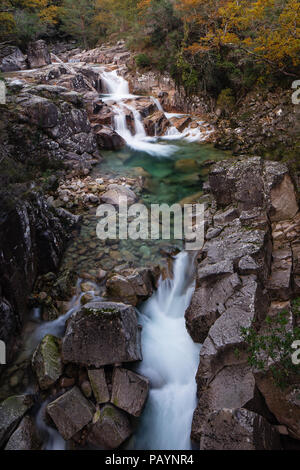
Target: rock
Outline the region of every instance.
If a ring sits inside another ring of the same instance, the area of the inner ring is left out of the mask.
[[[109,278],[106,283],[106,288],[107,296],[112,300],[116,301],[120,301],[131,305],[136,306],[138,302],[138,299],[133,287],[127,279],[123,276],[116,274]]]
[[[81,383],[81,389],[83,393],[86,398],[90,398],[92,395],[92,388],[90,382],[86,380]]]
[[[152,136],[160,136],[164,134],[166,130],[170,125],[170,123],[163,112],[161,111],[157,111],[145,119],[144,120],[144,125],[147,135]]]
[[[136,202],[137,201],[137,197],[134,192],[130,189],[122,185],[115,184],[111,184],[107,186],[107,191],[101,195],[101,200],[103,203],[110,204],[117,206],[119,205],[119,202],[122,197],[122,199],[126,198],[128,206]]]
[[[154,279],[151,270],[146,268],[137,269],[128,270],[119,274],[115,274],[108,279],[106,283],[106,289],[107,295],[110,299],[123,302],[135,306],[140,302],[147,299],[152,295],[154,287]]]
[[[62,353],[63,361],[76,363],[87,366],[99,367],[117,363],[137,361],[142,359],[141,353],[140,336],[140,332],[137,321],[136,313],[133,307],[119,303],[107,302],[92,302],[87,304],[78,312],[73,315],[68,323],[62,346]]]
[[[62,395],[54,401],[47,405],[47,412],[51,417],[62,437],[66,440],[70,439],[78,432],[92,421],[94,413],[94,406],[85,398],[77,387],[74,387]]]
[[[20,421],[25,414],[34,404],[33,399],[33,395],[25,395],[12,396],[3,401],[0,405],[0,445],[1,447],[14,431],[18,425]]]
[[[198,162],[196,160],[189,158],[187,159],[181,159],[176,161],[175,164],[175,170],[185,173],[190,173],[200,171],[200,167]]]
[[[299,209],[296,196],[295,188],[290,176],[286,173],[283,177],[282,181],[277,185],[272,187],[270,192],[271,206],[271,220],[274,221],[290,219],[295,216]]]
[[[209,281],[204,281],[195,291],[192,297],[191,303],[186,311],[185,315],[188,331],[195,342],[203,343],[208,334],[210,328],[226,309],[226,302],[238,289],[241,285],[241,281],[237,275],[238,274],[228,274],[221,280],[214,277]]]
[[[107,384],[104,369],[91,369],[89,370],[88,371],[88,375],[91,385],[93,393],[97,403],[99,404],[103,404],[109,401],[110,399],[110,395]]]
[[[290,298],[292,287],[291,285],[292,281],[292,275],[293,261],[292,252],[289,247],[273,251],[273,255],[272,268],[270,277],[267,282],[267,286],[273,300],[287,300]]]
[[[125,146],[126,142],[124,140],[118,133],[111,129],[106,127],[103,127],[103,128],[99,130],[95,133],[97,142],[100,148],[107,150],[118,150]]]
[[[23,70],[27,68],[26,60],[26,56],[23,54],[19,48],[15,46],[11,46],[7,45],[8,46],[0,47],[0,72],[10,72],[19,70]]]
[[[177,130],[181,133],[182,133],[187,126],[191,123],[191,117],[189,116],[182,116],[184,117],[173,118],[171,121],[173,126],[175,126]],[[196,126],[197,128],[197,125]]]
[[[45,66],[51,64],[51,58],[45,41],[43,40],[39,40],[34,42],[29,43],[27,51],[27,58],[30,68],[37,68]]]
[[[58,123],[59,115],[59,111],[56,105],[51,101],[45,98],[37,96],[33,96],[22,104],[26,106],[24,109],[30,123],[42,128],[51,128],[55,127]]]
[[[241,408],[239,409],[223,409],[213,413],[209,417],[207,422],[204,428],[200,443],[200,450],[277,450],[281,449],[279,434],[264,418],[250,411]]]
[[[119,410],[111,405],[105,405],[101,410],[99,419],[91,428],[91,430],[88,436],[88,442],[98,447],[103,447],[106,449],[116,449],[132,434],[132,430],[129,419],[123,411]]]
[[[16,430],[11,436],[8,442],[5,447],[5,450],[16,451],[35,450],[39,450],[42,445],[42,441],[37,431],[33,418],[29,416],[25,416]]]
[[[62,373],[62,367],[60,355],[60,340],[54,336],[50,335],[46,335],[43,339],[40,344],[35,351],[32,358],[32,366],[37,376],[39,385],[42,390],[45,390],[51,387],[60,377]]]
[[[117,407],[122,409],[132,415],[137,417],[141,415],[144,406],[149,392],[149,380],[144,377],[126,369],[118,368],[114,369],[112,380],[112,391],[111,402]]]

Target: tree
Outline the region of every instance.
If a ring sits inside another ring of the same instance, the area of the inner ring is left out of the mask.
[[[77,0],[75,4],[73,0],[63,0],[60,17],[62,22],[62,30],[73,37],[79,39],[83,44],[85,48],[88,48],[92,41],[94,35],[93,24],[96,11],[95,0]]]

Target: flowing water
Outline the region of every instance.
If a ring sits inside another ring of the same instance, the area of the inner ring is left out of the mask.
[[[160,280],[158,290],[140,309],[139,320],[143,327],[142,334],[143,361],[137,366],[137,371],[150,379],[150,395],[136,432],[128,447],[136,449],[164,449],[183,450],[191,448],[190,435],[192,416],[196,403],[196,387],[195,376],[198,364],[200,346],[194,343],[188,334],[185,325],[184,313],[190,302],[194,287],[194,254],[181,251],[174,261],[172,279]],[[207,135],[205,131],[188,127],[181,133],[174,127],[170,127],[165,137],[147,137],[140,114],[132,104],[137,97],[130,94],[127,80],[118,75],[117,71],[104,71],[101,77],[107,93],[101,96],[103,100],[112,103],[114,108],[114,128],[126,141],[126,147],[120,151],[104,152],[104,161],[96,169],[93,175],[120,176],[137,176],[142,172],[145,182],[142,198],[143,203],[170,203],[178,202],[199,192],[206,175],[206,169],[201,166],[204,161],[224,158],[226,153],[215,150],[212,146],[198,143]],[[130,262],[135,266],[156,263],[161,255],[157,249],[157,242],[148,245],[143,241],[127,241],[118,244],[117,248],[120,258],[114,260],[114,265],[104,264],[106,258],[109,263],[110,249],[100,244],[95,235],[97,219],[92,212],[84,217],[81,231],[77,239],[67,252],[63,266],[79,271],[88,269],[98,262],[95,254],[98,248],[101,253],[101,266],[105,269],[110,269],[115,265],[123,264],[131,255]],[[25,346],[24,355],[28,357],[45,334],[64,335],[65,321],[81,307],[81,295],[79,279],[76,293],[70,303],[70,308],[66,314],[53,322],[41,323],[38,310],[34,311],[33,321],[35,325]],[[37,416],[37,424],[41,432],[45,436],[44,449],[53,450],[65,449],[65,443],[54,429],[46,425],[43,419],[46,403],[44,403]],[[135,131],[132,133],[128,127],[125,114],[129,112],[133,115]],[[151,98],[161,112],[162,107],[156,98]],[[95,285],[95,291],[89,293],[95,297],[100,292]],[[166,117],[171,118],[180,115],[168,113]]]
[[[198,365],[200,345],[193,343],[185,327],[184,312],[189,305],[194,288],[193,254],[182,252],[175,258],[173,279],[161,280],[157,291],[142,307],[139,320],[143,327],[142,334],[143,360],[137,370],[150,379],[151,387],[149,397],[134,440],[134,448],[138,449],[161,450],[186,450],[191,449],[190,433],[193,412],[196,406],[196,387],[195,376]]]

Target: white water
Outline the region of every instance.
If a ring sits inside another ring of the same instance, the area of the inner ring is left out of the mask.
[[[128,146],[133,149],[138,151],[142,151],[154,156],[167,157],[178,151],[180,149],[175,145],[159,142],[159,139],[167,141],[178,140],[182,139],[191,142],[203,141],[208,134],[197,127],[192,129],[189,125],[181,134],[174,126],[168,128],[165,136],[159,137],[149,137],[146,135],[141,116],[134,106],[129,105],[126,100],[139,98],[129,93],[129,87],[128,83],[123,77],[118,75],[117,70],[112,71],[106,71],[102,72],[101,77],[106,89],[107,93],[103,99],[104,102],[115,101],[113,108],[115,113],[114,122],[114,126],[117,133],[122,136]],[[126,117],[126,110],[133,113],[135,132],[133,136],[127,124]],[[160,111],[164,111],[158,99],[154,97],[150,97]],[[171,113],[164,113],[168,119],[175,117],[180,117],[184,116],[183,114]],[[198,124],[202,124],[200,121]]]
[[[196,386],[195,377],[199,361],[200,346],[194,343],[186,330],[184,316],[185,310],[189,306],[194,289],[194,265],[192,255],[186,252],[181,252],[176,258],[174,266],[174,276],[172,280],[161,280],[157,291],[144,305],[138,320],[143,326],[142,334],[143,360],[137,371],[150,378],[151,386],[149,397],[133,444],[135,449],[164,450],[186,450],[191,449],[190,433],[193,412],[196,406]]]

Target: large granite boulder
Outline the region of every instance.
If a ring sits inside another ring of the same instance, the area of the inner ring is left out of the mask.
[[[108,127],[102,127],[102,128],[96,131],[95,134],[99,147],[106,150],[118,150],[125,146],[125,140],[116,132],[112,129]]]
[[[144,406],[149,392],[149,380],[146,378],[129,370],[118,367],[114,369],[112,380],[112,392],[111,401],[114,405],[132,415],[137,417],[141,415]]]
[[[73,315],[68,323],[62,346],[62,356],[64,362],[71,362],[87,366],[98,367],[125,362],[132,362],[142,360],[140,337],[140,328],[137,322],[137,316],[134,308],[130,306],[120,303],[106,302],[92,302],[87,304],[78,312]]]
[[[164,135],[167,129],[170,125],[170,123],[163,111],[156,111],[150,116],[145,118],[144,121],[144,125],[147,135],[152,136],[159,136]]]
[[[37,376],[39,387],[43,390],[47,389],[53,385],[60,377],[62,373],[62,367],[60,355],[60,340],[52,335],[46,335],[41,342],[35,351],[32,358],[32,366]]]
[[[26,57],[21,51],[18,47],[14,46],[7,45],[0,48],[0,72],[10,72],[14,71],[23,70],[27,68]]]
[[[61,435],[66,440],[70,439],[78,432],[91,422],[94,415],[94,405],[86,399],[77,387],[74,387],[62,395],[54,401],[47,405],[47,412],[52,419]]]
[[[37,68],[45,66],[51,64],[51,57],[45,41],[43,40],[39,40],[34,42],[29,43],[27,51],[27,57],[28,63],[30,68]]]

